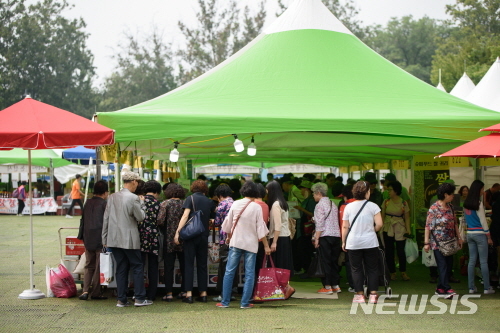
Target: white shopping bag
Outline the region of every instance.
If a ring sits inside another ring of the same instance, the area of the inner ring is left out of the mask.
[[[417,260],[418,256],[419,256],[417,243],[412,239],[408,238],[407,240],[406,238],[405,249],[406,259],[408,263],[411,263]]]
[[[103,285],[109,285],[114,279],[114,262],[112,252],[107,252],[105,253],[101,253],[100,256],[100,284]]]
[[[434,253],[432,249],[429,249],[429,252],[425,252],[424,248],[423,250],[422,248],[422,264],[423,264],[427,267],[436,267],[437,265],[435,260]]]

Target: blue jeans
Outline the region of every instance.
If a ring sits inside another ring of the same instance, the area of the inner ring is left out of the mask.
[[[469,246],[469,252],[468,275],[468,283],[469,289],[474,289],[475,281],[475,268],[477,260],[478,254],[480,263],[481,271],[483,277],[483,281],[484,291],[490,288],[489,272],[488,263],[488,247],[487,236],[484,234],[473,234],[467,233],[467,239]]]
[[[241,306],[248,306],[253,291],[255,276],[255,267],[256,253],[251,252],[234,247],[230,247],[226,269],[224,277],[222,295],[222,305],[228,306],[230,302],[233,280],[236,275],[239,262],[242,255],[244,256],[245,280],[241,302]]]
[[[437,289],[442,289],[446,292],[451,289],[449,282],[449,277],[451,276],[453,263],[453,256],[445,256],[438,250],[433,250],[434,252],[436,262],[439,275]]]

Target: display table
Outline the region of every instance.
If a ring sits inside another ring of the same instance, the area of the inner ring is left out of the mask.
[[[48,197],[43,198],[33,198],[33,214],[43,214],[49,212],[57,212],[57,204],[54,198]],[[17,214],[18,208],[18,198],[0,198],[0,214]],[[22,213],[24,215],[30,215],[30,202],[27,198],[25,202],[25,207]]]

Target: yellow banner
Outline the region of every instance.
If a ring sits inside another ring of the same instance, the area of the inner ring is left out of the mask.
[[[496,157],[498,158],[479,158],[479,166],[500,166],[500,158]]]
[[[354,166],[350,166],[349,168],[349,172],[355,172],[360,171],[360,167],[356,165]]]
[[[389,163],[375,163],[374,165],[374,169],[377,170],[385,170],[390,169],[389,167]]]
[[[392,160],[391,163],[392,169],[395,170],[403,170],[408,169],[410,168],[410,164],[408,160]]]
[[[452,167],[470,167],[471,165],[468,157],[449,157],[449,166]]]
[[[373,163],[363,163],[362,166],[362,170],[368,170],[373,169]]]
[[[340,173],[348,173],[349,171],[348,172],[348,167],[340,167],[339,170]]]
[[[414,170],[449,170],[449,158],[447,157],[436,158],[432,155],[416,155],[413,159]]]

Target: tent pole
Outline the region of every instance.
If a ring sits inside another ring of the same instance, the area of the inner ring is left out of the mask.
[[[415,203],[415,190],[416,192],[415,185],[414,163],[414,157],[412,157],[411,159],[410,157],[411,175],[411,181],[410,208],[410,212],[411,216],[410,217],[411,223],[412,235],[415,235],[415,242],[416,240],[416,222]]]
[[[33,255],[33,216],[32,212],[33,208],[32,184],[31,177],[32,173],[31,156],[31,150],[28,150],[29,180],[28,178],[29,190],[29,197],[28,195],[29,200],[30,218],[30,289],[25,290],[17,297],[20,299],[40,299],[46,296],[39,290],[35,289],[34,280],[34,275],[33,268],[34,264]]]
[[[87,176],[87,180],[85,186],[86,187],[84,200],[84,204],[85,204],[88,196],[89,187],[89,183],[91,178],[92,167],[93,163],[92,157],[89,158],[89,163]],[[83,213],[83,206],[82,208],[81,207]]]
[[[100,155],[100,147],[96,147],[95,149],[96,153],[96,169],[95,180],[96,182],[102,179],[101,170],[101,165],[102,163]]]
[[[119,145],[117,151],[116,155],[115,172],[115,193],[119,192],[120,190],[120,156]]]
[[[57,199],[54,196],[54,172],[53,161],[51,157],[50,162],[50,197]]]

